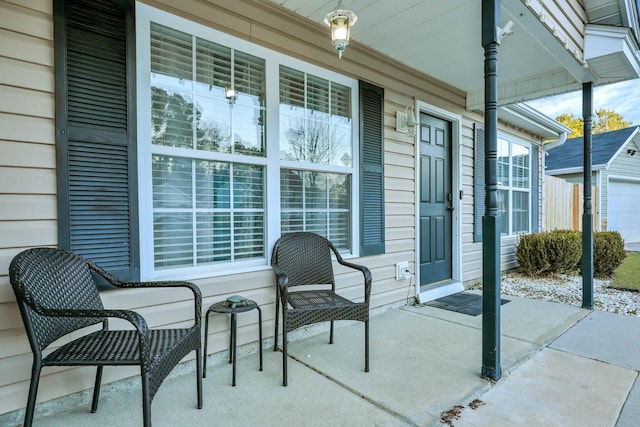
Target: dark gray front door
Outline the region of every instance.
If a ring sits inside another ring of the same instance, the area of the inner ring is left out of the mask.
[[[451,162],[451,123],[421,112],[420,117],[420,177],[421,181],[420,200],[420,285],[427,285],[452,279],[452,218],[453,208]]]

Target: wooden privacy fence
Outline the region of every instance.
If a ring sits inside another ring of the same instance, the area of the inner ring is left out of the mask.
[[[544,229],[548,231],[559,229],[582,230],[583,196],[583,183],[572,183],[560,178],[546,175],[544,179]],[[598,191],[597,187],[592,187],[592,197],[593,229],[597,231]]]

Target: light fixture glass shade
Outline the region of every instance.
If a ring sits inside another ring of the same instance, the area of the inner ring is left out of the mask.
[[[406,123],[406,131],[407,135],[411,137],[415,137],[418,123],[416,120],[414,112],[414,108],[411,106],[407,106],[406,111],[407,120]]]
[[[325,17],[324,21],[326,25],[330,27],[332,42],[338,54],[340,59],[346,47],[349,43],[350,33],[350,28],[354,25],[357,20],[357,17],[354,12],[338,8],[328,13]]]

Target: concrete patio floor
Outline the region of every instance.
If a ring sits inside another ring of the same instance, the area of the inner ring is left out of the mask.
[[[237,387],[231,387],[231,366],[225,363],[209,365],[207,378],[203,380],[204,409],[196,409],[195,375],[192,370],[185,375],[170,377],[161,387],[152,404],[153,426],[440,426],[443,412],[452,426],[635,426],[640,418],[640,318],[588,311],[574,306],[507,296],[510,302],[502,306],[502,358],[503,378],[495,384],[481,378],[481,316],[472,316],[425,306],[408,306],[393,308],[375,315],[371,321],[371,371],[364,373],[363,327],[361,323],[346,323],[336,329],[335,345],[327,345],[328,332],[290,342],[289,386],[282,387],[282,354],[264,347],[264,372],[259,372],[257,353],[245,355],[238,360]],[[34,426],[136,426],[142,424],[140,388],[102,394],[98,413],[89,413],[90,402],[66,412],[35,419]]]

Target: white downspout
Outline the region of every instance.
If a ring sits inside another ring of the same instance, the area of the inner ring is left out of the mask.
[[[564,144],[566,141],[568,137],[568,133],[566,132],[561,132],[559,136],[558,140],[550,143],[544,144],[542,145],[543,151],[543,152],[560,146]]]

